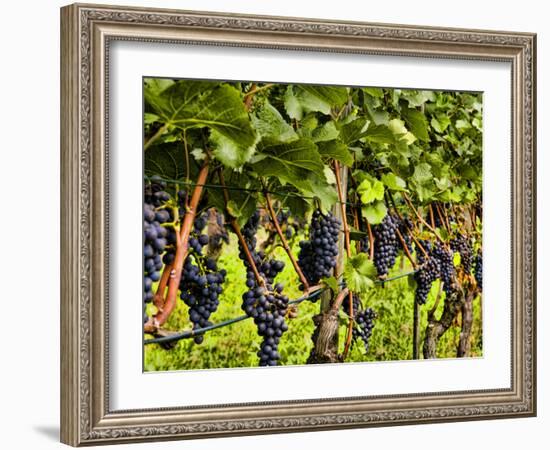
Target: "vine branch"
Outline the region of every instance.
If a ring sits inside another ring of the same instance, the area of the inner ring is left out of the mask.
[[[265,280],[260,274],[258,270],[253,257],[249,250],[248,245],[241,232],[240,227],[237,220],[230,214],[227,208],[229,201],[229,196],[228,191],[226,187],[225,181],[222,169],[220,167],[218,170],[218,175],[222,188],[226,210],[226,214],[227,214],[230,220],[230,224],[238,238],[240,244],[245,254],[247,260],[254,274],[256,280],[259,285],[265,287]]]
[[[188,244],[189,236],[191,231],[203,190],[202,186],[206,181],[209,171],[209,162],[207,158],[200,170],[197,180],[197,184],[194,190],[191,198],[189,207],[186,212],[181,228],[180,233],[176,233],[178,240],[175,257],[172,270],[170,272],[168,283],[168,290],[163,308],[144,325],[145,332],[150,332],[156,330],[165,323],[176,305],[178,288],[181,280],[183,264],[188,253]]]
[[[346,213],[346,206],[343,200],[343,197],[340,173],[340,167],[338,161],[334,160],[334,165],[336,180],[339,201],[340,203],[343,226],[344,230],[345,246],[347,257],[351,259],[351,250],[349,232]],[[352,292],[348,292],[349,306],[349,319],[347,332],[343,355],[343,360],[347,357],[351,344],[353,327],[355,319],[353,304],[353,296]]]
[[[293,266],[295,271],[304,287],[304,290],[309,291],[309,284],[306,278],[296,260],[281,229],[277,216],[273,208],[272,202],[270,197],[268,193],[264,191],[264,196],[266,200],[268,211],[284,249],[286,252]]]

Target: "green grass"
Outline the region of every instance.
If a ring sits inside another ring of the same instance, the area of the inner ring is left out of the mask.
[[[246,367],[258,366],[257,354],[261,341],[251,318],[237,323],[208,332],[202,344],[196,345],[191,338],[180,340],[173,349],[166,350],[156,344],[146,345],[144,353],[144,371],[154,371]],[[372,289],[362,300],[363,305],[375,309],[377,316],[368,353],[360,342],[353,346],[347,358],[347,362],[405,360],[412,359],[413,312],[414,290],[409,284],[408,278],[402,278]],[[241,297],[245,290],[246,271],[238,255],[236,242],[232,236],[231,245],[225,246],[218,264],[228,271],[218,309],[209,320],[215,324],[244,314],[241,309]],[[311,338],[314,328],[312,317],[319,312],[319,304],[306,301],[297,306],[297,318],[287,319],[289,330],[283,336],[280,343],[281,365],[305,364],[313,344]],[[285,268],[276,280],[285,284],[285,293],[291,299],[299,298],[302,294],[298,289],[298,281],[288,257],[279,247],[275,252],[277,259],[285,260]],[[437,356],[442,359],[455,357],[461,324],[456,323],[447,331],[439,342]],[[479,297],[474,300],[474,321],[472,329],[472,356],[482,356],[481,306]],[[164,327],[170,330],[187,330],[191,328],[186,305],[178,299],[177,306]],[[434,283],[426,304],[421,308],[421,339],[427,324],[427,311],[433,307],[439,283]],[[347,323],[343,315],[339,332],[340,351],[344,345]],[[399,260],[390,276],[411,270],[406,264],[401,269]],[[436,318],[440,315],[443,308],[442,300],[436,312]],[[294,250],[298,250],[295,242]]]

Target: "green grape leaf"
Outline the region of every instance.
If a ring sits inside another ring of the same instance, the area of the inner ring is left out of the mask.
[[[412,178],[416,183],[422,184],[426,182],[431,181],[433,177],[431,167],[431,165],[427,163],[421,163],[416,165],[413,173]]]
[[[407,186],[405,181],[401,178],[396,175],[392,172],[381,175],[381,180],[383,184],[387,186],[390,190],[397,191],[405,191]]]
[[[151,146],[148,151],[144,153],[144,174],[147,176],[159,175],[165,179],[180,180],[185,178],[188,172],[192,180],[198,173],[198,169],[196,163],[194,163],[193,158],[189,158],[189,168],[187,168],[183,145],[180,143],[171,142],[169,143],[161,143]]]
[[[279,178],[283,184],[287,182],[293,184],[299,183],[311,173],[322,174],[324,166],[316,145],[310,140],[302,138],[290,143],[284,143],[262,140],[258,145],[258,153],[256,161],[252,163],[254,168],[260,175],[267,176],[273,176]]]
[[[259,153],[254,157],[252,166],[254,171],[261,176],[277,178],[282,185],[290,184],[297,188],[302,195],[309,197],[315,197],[319,199],[323,208],[329,209],[336,200],[336,194],[334,186],[328,184],[325,178],[323,162],[315,144],[310,140],[303,138],[290,143],[262,142],[258,144]]]
[[[424,105],[428,101],[432,102],[435,101],[435,95],[433,91],[423,91],[407,90],[403,90],[401,94],[402,98],[408,101],[410,107],[412,108]]]
[[[210,138],[210,142],[212,145],[213,153],[217,160],[221,162],[224,166],[232,168],[237,168],[248,162],[254,153],[255,149],[254,146],[246,148],[242,147],[235,141],[228,138],[214,129],[211,131]]]
[[[372,261],[370,261],[365,253],[361,253],[359,254],[347,259],[344,267],[343,276],[346,284],[352,293],[363,294],[368,292],[368,290],[374,286],[374,281],[377,272]]]
[[[387,208],[383,201],[377,201],[375,203],[363,206],[361,210],[363,215],[371,225],[380,224],[387,214]]]
[[[340,133],[336,126],[334,121],[329,121],[320,127],[314,129],[311,136],[312,141],[316,143],[330,141],[337,139]],[[300,124],[303,125],[303,122]]]
[[[186,80],[181,80],[160,91],[153,89],[145,89],[144,93],[146,102],[151,108],[153,112],[159,116],[164,123],[181,129],[200,128],[210,128],[234,143],[235,147],[245,152],[256,143],[257,136],[244,105],[240,93],[235,87],[225,84],[204,81]],[[234,158],[238,160],[247,158]]]
[[[383,89],[379,88],[366,87],[362,89],[364,90],[363,91],[372,97],[377,98],[383,98],[384,96],[384,94]]]
[[[329,277],[326,277],[321,279],[321,284],[325,285],[325,286],[333,291],[333,293],[338,293],[339,291],[339,285],[337,279],[333,276]]]
[[[439,133],[444,133],[447,128],[450,124],[451,122],[449,118],[445,115],[443,114],[438,114],[432,118],[430,122],[430,123],[433,129]]]
[[[144,78],[144,95],[146,99],[160,95],[163,91],[171,86],[175,83],[174,80],[165,78]]]
[[[291,214],[298,217],[305,217],[311,208],[311,201],[300,196],[293,195],[288,197],[282,194],[280,196],[276,196],[290,209]]]
[[[297,85],[293,86],[289,85],[284,98],[285,107],[286,111],[290,118],[301,120],[306,112],[320,112],[324,114],[330,114],[332,108],[344,106],[348,99],[348,93],[346,88],[329,86]]]
[[[256,130],[261,137],[279,141],[282,142],[287,142],[298,139],[298,136],[292,126],[286,122],[277,109],[273,107],[267,100],[252,117],[252,122]]]
[[[160,117],[158,115],[151,113],[145,112],[144,115],[144,124],[147,125],[151,124],[155,122],[159,122],[160,121]]]
[[[333,171],[330,167],[326,165],[323,170],[323,172],[325,176],[325,180],[326,180],[328,184],[336,184],[336,177]]]
[[[377,200],[382,200],[384,197],[384,186],[381,181],[378,180],[370,175],[367,174],[358,186],[357,189],[357,193],[360,197],[362,203],[366,205],[371,203]]]
[[[319,153],[322,157],[326,157],[337,160],[347,166],[351,166],[353,163],[353,158],[347,146],[341,142],[337,140],[332,140],[317,143]]]
[[[411,132],[420,140],[426,142],[429,140],[428,129],[428,124],[425,116],[422,112],[415,109],[403,108],[402,111],[402,115]]]
[[[350,145],[357,141],[366,135],[368,123],[367,119],[359,118],[343,125],[340,128],[340,139],[345,145]]]
[[[405,126],[405,122],[402,120],[396,118],[389,121],[388,127],[392,132],[398,139],[400,141],[404,141],[408,145],[412,144],[417,139]]]
[[[241,216],[241,211],[239,207],[235,201],[230,199],[226,206],[226,209],[229,214],[233,217],[237,219]]]
[[[369,142],[373,143],[386,144],[392,144],[396,141],[394,135],[388,126],[382,124],[378,125],[374,125],[370,124],[365,133],[364,139]]]
[[[230,194],[230,200],[226,206],[222,189],[208,189],[208,204],[223,212],[227,209],[228,213],[235,217],[240,226],[244,225],[257,209],[257,192],[261,191],[261,187],[258,182],[248,174],[244,173],[237,173],[230,169],[226,169],[224,175],[226,181],[226,185]]]

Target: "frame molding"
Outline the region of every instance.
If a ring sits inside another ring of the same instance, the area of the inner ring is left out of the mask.
[[[61,348],[61,441],[74,446],[154,440],[322,430],[329,429],[529,416],[536,415],[536,235],[535,98],[536,38],[534,34],[303,19],[75,4],[61,9]],[[512,385],[510,389],[315,400],[134,411],[110,411],[108,393],[108,334],[106,328],[108,313],[107,290],[108,284],[108,195],[107,100],[109,44],[113,40],[130,40],[268,48],[440,58],[507,61],[512,65],[512,359]]]

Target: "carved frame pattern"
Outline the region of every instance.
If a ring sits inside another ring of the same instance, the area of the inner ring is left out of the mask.
[[[535,285],[536,278],[535,145],[535,73],[536,37],[532,34],[358,23],[341,23],[317,20],[87,5],[72,5],[62,9],[62,276],[62,441],[75,446],[119,442],[316,430],[338,428],[527,416],[533,416],[536,410]],[[513,314],[512,389],[501,390],[344,399],[265,403],[227,407],[218,404],[209,408],[113,412],[108,409],[108,336],[106,332],[108,272],[105,267],[108,245],[105,230],[108,225],[108,199],[106,195],[108,155],[104,140],[108,132],[107,112],[102,102],[105,97],[109,41],[119,39],[273,48],[465,59],[511,61],[513,69],[512,107],[513,205]]]

